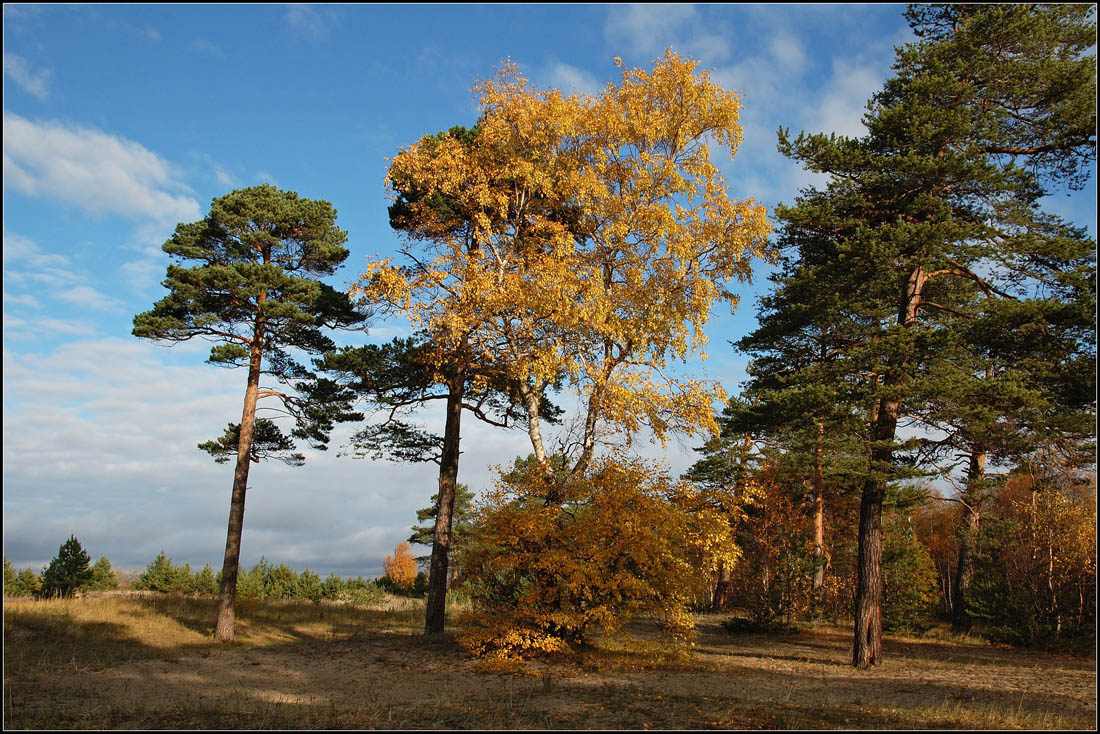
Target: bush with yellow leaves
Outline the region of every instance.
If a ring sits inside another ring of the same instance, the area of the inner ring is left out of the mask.
[[[387,555],[384,564],[384,575],[379,579],[395,590],[407,591],[413,588],[417,573],[417,567],[416,560],[412,553],[408,542],[403,541],[395,547],[394,556]]]
[[[587,477],[570,480],[549,475],[535,465],[518,461],[485,498],[461,560],[473,609],[467,631],[459,640],[475,655],[511,658],[565,651],[589,641],[592,632],[615,633],[638,614],[653,617],[660,625],[665,643],[682,645],[690,641],[695,623],[687,605],[707,592],[719,560],[731,565],[738,557],[727,518],[686,484],[674,482],[664,473],[639,461],[598,461]]]

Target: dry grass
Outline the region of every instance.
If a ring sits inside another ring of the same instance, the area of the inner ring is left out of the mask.
[[[221,647],[212,639],[215,604],[214,599],[158,594],[130,594],[55,600],[4,599],[5,675],[14,676],[33,671],[97,669],[123,662],[203,653]],[[405,628],[420,622],[422,602],[390,596],[375,608],[357,608],[350,605],[238,600],[235,647],[264,647],[297,641],[347,638],[364,631],[395,625]]]
[[[1096,718],[1096,659],[1007,649],[963,640],[887,639],[887,661],[874,671],[857,671],[847,664],[851,633],[836,627],[784,635],[728,635],[714,617],[702,617],[697,645],[689,655],[669,656],[652,647],[644,627],[568,658],[506,666],[471,660],[451,638],[429,641],[421,636],[423,602],[391,598],[378,608],[302,603],[241,603],[237,641],[225,647],[211,640],[214,600],[156,596],[119,596],[38,602],[5,600],[4,724],[6,728],[351,728],[608,728],[831,728],[1092,729]]]

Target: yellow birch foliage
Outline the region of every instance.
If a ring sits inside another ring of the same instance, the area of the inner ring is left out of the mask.
[[[538,427],[537,394],[562,377],[583,399],[583,430],[573,474],[582,473],[591,460],[600,422],[628,438],[645,425],[662,441],[669,430],[715,430],[712,405],[725,396],[719,384],[678,375],[674,367],[707,343],[702,329],[717,300],[737,303],[728,283],[749,278],[751,257],[764,255],[770,227],[761,204],[730,199],[725,181],[709,157],[713,144],[735,151],[741,140],[738,96],[716,87],[694,62],[668,51],[650,71],[622,68],[620,80],[593,97],[535,90],[511,63],[479,87],[481,117],[473,135],[430,135],[402,150],[391,162],[386,184],[403,209],[397,223],[410,238],[406,264],[371,263],[355,288],[406,316],[437,344],[440,373],[459,351],[471,364],[499,364],[532,418],[531,437],[537,457],[546,465]]]
[[[565,650],[584,641],[593,630],[613,634],[640,613],[656,616],[669,643],[688,643],[694,624],[687,605],[709,593],[709,586],[719,561],[731,566],[739,557],[726,515],[700,501],[694,489],[639,461],[623,462],[600,460],[588,477],[568,481],[560,504],[545,503],[547,476],[530,465],[505,474],[481,507],[471,541],[462,551],[461,560],[474,610],[470,626],[460,640],[474,655],[508,658]]]
[[[383,565],[384,577],[388,579],[395,588],[411,588],[415,581],[417,573],[417,565],[408,542],[403,541],[396,546],[392,556],[387,555]]]

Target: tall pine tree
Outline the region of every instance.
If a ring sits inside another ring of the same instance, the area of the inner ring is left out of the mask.
[[[162,248],[180,264],[169,265],[164,285],[170,293],[149,310],[134,317],[134,336],[176,343],[200,337],[214,342],[208,362],[226,367],[248,367],[241,422],[230,426],[220,445],[204,446],[214,454],[226,450],[234,451],[236,460],[215,635],[222,642],[234,638],[235,601],[249,464],[259,456],[253,448],[257,426],[257,401],[275,397],[296,422],[291,435],[323,449],[334,421],[362,417],[350,412],[346,392],[331,380],[318,379],[294,359],[295,352],[321,354],[336,347],[321,329],[354,327],[365,319],[347,296],[316,278],[332,275],[347,257],[346,233],[336,226],[336,211],[328,201],[306,199],[266,184],[232,192],[214,200],[204,220],[180,224]],[[288,440],[273,423],[261,424],[261,444],[287,446]],[[282,389],[260,385],[265,375],[295,389]]]
[[[807,168],[831,176],[826,188],[804,191],[794,205],[777,208],[789,244],[806,260],[812,248],[827,247],[831,258],[813,272],[820,286],[842,294],[847,312],[866,321],[869,337],[851,349],[851,358],[871,380],[876,392],[871,424],[870,474],[862,485],[853,663],[861,668],[882,662],[882,507],[887,485],[899,469],[898,425],[950,353],[951,321],[971,314],[976,303],[993,310],[1001,300],[1023,299],[1034,284],[1033,263],[1053,260],[1070,261],[1094,249],[1094,244],[1038,207],[1046,185],[1060,181],[1076,187],[1088,173],[1083,164],[1095,159],[1095,99],[1094,26],[1089,6],[982,6],[911,7],[907,16],[919,40],[900,49],[893,76],[873,99],[865,119],[869,134],[858,139],[803,134],[794,139],[780,130],[780,150]]]

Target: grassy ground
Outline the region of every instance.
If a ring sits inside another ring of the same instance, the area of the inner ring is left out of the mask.
[[[695,648],[685,657],[664,657],[646,642],[646,634],[612,640],[568,658],[505,666],[470,659],[451,638],[427,641],[421,635],[423,602],[392,599],[378,609],[304,603],[240,603],[237,642],[221,646],[211,640],[215,601],[168,596],[119,596],[47,601],[4,600],[4,728],[331,728],[634,729],[659,728],[825,728],[1092,729],[1096,722],[1096,658],[1021,651],[964,640],[887,639],[885,664],[867,672],[848,666],[851,642],[848,629],[825,627],[794,634],[729,635],[716,617],[702,616]]]

